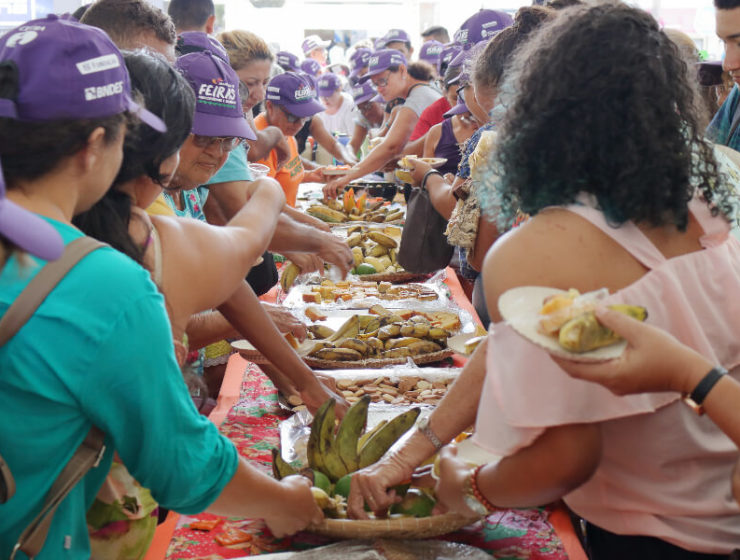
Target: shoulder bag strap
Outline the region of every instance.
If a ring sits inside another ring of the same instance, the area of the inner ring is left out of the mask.
[[[89,469],[97,465],[105,450],[103,432],[92,426],[85,439],[54,482],[46,497],[41,511],[22,533],[13,550],[11,560],[20,549],[30,558],[34,558],[42,550],[54,514],[58,506]],[[68,244],[61,258],[49,263],[43,267],[11,305],[0,321],[0,347],[16,334],[63,278],[81,259],[92,251],[106,245],[89,237],[82,237]],[[14,487],[11,474],[9,489]]]
[[[11,305],[0,320],[0,346],[6,344],[30,318],[47,296],[70,270],[86,255],[104,244],[90,237],[82,237],[67,245],[63,254],[58,260],[47,263],[31,281]]]

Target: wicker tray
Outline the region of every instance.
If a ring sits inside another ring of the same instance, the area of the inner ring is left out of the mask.
[[[393,358],[380,358],[352,361],[325,360],[306,356],[303,357],[304,362],[312,368],[321,369],[377,369],[392,365],[405,364],[410,357],[417,365],[437,362],[455,354],[454,350],[447,348],[440,351],[423,354],[416,356]]]
[[[443,535],[458,530],[479,520],[475,518],[466,518],[454,513],[445,514],[422,518],[397,517],[397,518],[365,520],[335,519],[326,519],[319,525],[311,527],[307,531],[330,537],[341,539],[369,538],[408,539],[423,539]]]
[[[421,273],[415,273],[407,271],[399,272],[381,273],[362,275],[356,275],[356,278],[367,281],[374,281],[378,282],[385,281],[393,283],[400,283],[421,280],[425,280],[431,277],[431,274]]]

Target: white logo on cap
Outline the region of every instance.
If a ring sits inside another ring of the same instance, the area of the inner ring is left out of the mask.
[[[198,102],[215,105],[227,105],[231,106],[235,105],[236,99],[236,91],[233,84],[226,82],[220,82],[217,84],[204,83],[200,85],[198,92]]]
[[[39,34],[35,31],[24,31],[22,32],[16,33],[10,36],[7,41],[6,44],[7,47],[14,47],[18,45],[24,45],[29,43],[35,39]]]
[[[114,54],[109,54],[79,62],[75,65],[80,73],[80,74],[85,75],[120,67],[120,59]]]
[[[461,29],[456,33],[455,34],[454,39],[458,42],[463,43],[467,42],[468,38],[468,30],[466,29]]]
[[[120,94],[123,92],[123,81],[118,81],[103,86],[89,87],[84,90],[85,97],[86,101],[90,101]]]
[[[428,48],[427,51],[428,54],[437,54],[441,53],[442,49],[442,47],[433,45]]]
[[[295,91],[294,96],[294,100],[298,101],[313,97],[313,90],[309,86],[305,86],[300,89]]]
[[[372,66],[374,65],[378,65],[379,63],[379,57],[377,56],[371,56],[368,61],[368,65]]]
[[[492,20],[494,21],[487,22],[483,24],[482,23],[482,28],[485,29],[492,26],[495,27],[497,27],[499,23],[497,20]]]

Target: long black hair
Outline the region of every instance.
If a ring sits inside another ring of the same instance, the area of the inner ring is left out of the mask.
[[[730,194],[717,175],[717,166],[710,146],[703,138],[697,119],[695,90],[686,65],[673,42],[660,29],[653,17],[641,10],[617,3],[567,8],[518,50],[503,88],[507,110],[499,132],[498,148],[481,192],[482,206],[491,214],[510,220],[518,209],[533,215],[546,207],[573,203],[581,191],[593,195],[610,224],[616,226],[627,221],[658,226],[671,224],[684,231],[688,222],[688,203],[698,188],[715,213],[731,214]]]
[[[194,93],[182,76],[160,55],[143,51],[123,53],[130,76],[133,90],[142,98],[147,109],[160,117],[167,125],[167,133],[160,133],[145,124],[127,133],[124,143],[124,155],[122,165],[112,186],[101,200],[88,211],[76,217],[73,222],[85,233],[107,243],[141,263],[143,256],[143,251],[128,233],[133,202],[129,195],[117,188],[137,177],[146,176],[156,183],[161,183],[160,167],[163,162],[177,152],[191,130],[195,102]]]

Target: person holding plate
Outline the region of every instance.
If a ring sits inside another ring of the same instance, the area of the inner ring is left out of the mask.
[[[484,289],[493,324],[487,344],[480,344],[453,387],[425,425],[403,450],[384,460],[383,485],[409,473],[410,468],[475,421],[474,443],[504,459],[472,469],[449,450],[442,453],[437,495],[443,507],[462,514],[545,504],[562,498],[584,524],[587,551],[591,559],[726,558],[740,544],[740,505],[732,498],[730,479],[738,457],[737,446],[713,424],[685,404],[675,392],[618,397],[599,385],[571,378],[541,349],[503,322],[496,302],[508,290],[523,286],[546,286],[585,293],[606,287],[612,295],[605,302],[645,306],[650,324],[663,328],[704,356],[714,366],[699,384],[715,383],[725,367],[736,380],[740,374],[740,346],[735,343],[740,311],[732,295],[740,292],[740,243],[729,235],[734,215],[731,191],[721,170],[722,158],[703,138],[695,110],[693,87],[676,47],[648,13],[619,3],[567,8],[518,50],[502,90],[507,93],[497,149],[479,193],[483,209],[505,227],[520,209],[533,217],[493,246],[483,264]],[[372,509],[385,506],[395,498],[366,477],[352,478]],[[350,510],[357,515],[360,494],[350,497]],[[476,416],[469,395],[480,395]]]

